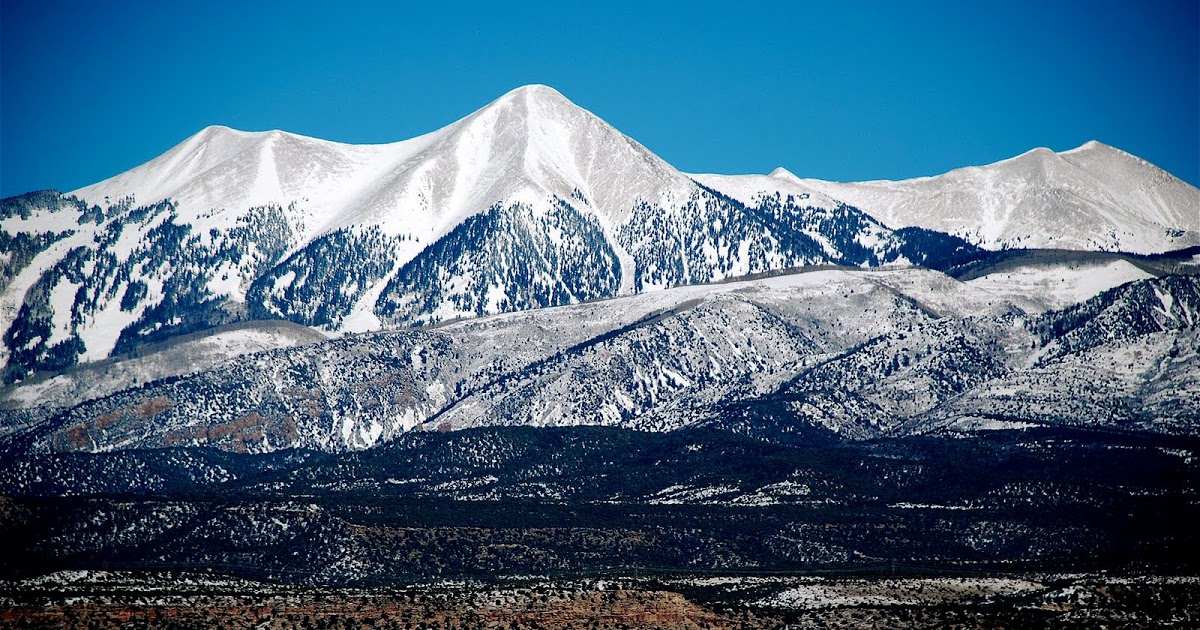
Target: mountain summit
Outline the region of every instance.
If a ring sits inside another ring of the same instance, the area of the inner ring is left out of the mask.
[[[492,103],[436,133],[422,150],[406,158],[384,178],[381,189],[403,206],[446,215],[452,220],[473,214],[499,201],[531,194],[536,196],[555,195],[563,199],[580,196],[610,226],[624,220],[638,200],[659,201],[663,196],[690,190],[690,181],[671,166],[588,111],[582,109],[551,88],[538,84],[515,89]]]

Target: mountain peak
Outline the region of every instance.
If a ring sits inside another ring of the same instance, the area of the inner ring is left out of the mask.
[[[1106,150],[1115,150],[1115,148],[1095,140],[1089,140],[1078,147],[1062,152],[1064,154],[1071,154],[1089,151]]]
[[[218,124],[206,126],[183,142],[184,146],[191,142],[198,141],[233,142],[251,140],[265,140],[281,136],[287,136],[296,135],[279,130],[257,131],[247,131],[233,128],[228,126]]]
[[[776,168],[770,172],[769,177],[795,181],[799,181],[799,178],[794,174],[782,166]]]
[[[192,137],[208,137],[227,134],[239,134],[246,133],[224,125],[215,124],[217,125],[210,125],[203,128]]]
[[[522,97],[527,98],[547,98],[567,100],[559,91],[547,85],[534,83],[521,86],[507,92],[502,98]]]
[[[326,143],[331,142],[277,129],[261,131],[250,131],[242,130],[223,125],[208,125],[184,141],[183,146],[193,141],[214,141],[221,142],[226,141],[230,142],[245,141],[266,141],[285,137]]]
[[[695,184],[665,162],[591,112],[569,100],[555,89],[539,83],[515,88],[489,104],[432,135],[437,137],[397,174],[395,185],[404,188],[425,187],[419,180],[437,177],[437,184],[424,196],[431,210],[447,216],[444,226],[450,226],[457,218],[486,208],[497,201],[519,198],[527,192],[538,198],[548,193],[564,200],[580,194],[609,225],[622,220],[641,201],[656,203],[664,194],[688,195]]]
[[[586,111],[553,88],[542,84],[529,84],[511,90],[467,118],[495,110],[503,110],[522,119],[545,117],[560,118],[574,116],[576,112]]]
[[[1089,140],[1078,147],[1060,152],[1059,155],[1069,160],[1092,160],[1128,162],[1150,165],[1150,163],[1139,157],[1129,153],[1121,149],[1096,140]]]

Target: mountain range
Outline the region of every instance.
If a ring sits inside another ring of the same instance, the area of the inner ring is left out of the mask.
[[[301,446],[329,450],[364,448],[416,428],[459,428],[499,424],[607,424],[658,430],[697,425],[764,430],[746,415],[759,404],[782,405],[806,426],[860,438],[989,423],[1084,423],[1085,405],[1100,400],[1116,422],[1194,431],[1196,286],[1194,248],[1200,244],[1200,191],[1142,160],[1096,141],[1060,154],[1041,148],[1005,161],[916,180],[846,184],[799,178],[781,168],[768,175],[686,175],[549,87],[519,87],[464,119],[418,138],[387,145],[346,145],[290,134],[209,127],[142,166],[68,194],[44,190],[3,200],[0,321],[4,334],[4,432],[25,450],[73,450],[211,443],[249,452]],[[1079,397],[1045,396],[1046,375],[1074,370],[1082,378],[1130,351],[1137,355],[1106,390],[1081,381]],[[1149,418],[1140,409],[1152,403],[1163,417]]]
[[[787,613],[765,627],[808,623],[789,603],[818,580],[856,594],[820,600],[882,602],[900,625],[968,622],[939,603],[948,583],[979,598],[970,611],[997,611],[976,578],[1042,582],[1053,596],[1010,599],[1016,626],[1098,625],[1078,612],[1103,599],[1132,624],[1186,620],[1196,596],[1197,568],[1200,461],[1200,191],[1143,161],[1099,142],[1059,154],[1041,148],[999,163],[903,182],[832,183],[798,177],[781,168],[767,175],[684,174],[549,87],[527,86],[440,130],[393,145],[352,146],[284,133],[209,127],[141,167],[73,192],[39,191],[0,201],[0,534],[12,550],[0,556],[0,598],[41,614],[60,595],[71,625],[99,596],[123,621],[170,614],[215,605],[211,585],[226,583],[257,623],[302,607],[300,594],[385,590],[443,602],[447,585],[478,594],[469,607],[513,619],[497,593],[538,582],[570,599],[572,580],[588,580],[608,599],[610,586],[679,584],[732,615]],[[920,577],[931,608],[864,596],[862,577],[881,576],[874,592],[891,591],[900,574]],[[279,609],[251,602],[268,585],[289,602]],[[435,618],[411,616],[400,623],[432,625]],[[1112,595],[1151,585],[1130,601]],[[853,609],[844,624],[871,625]]]

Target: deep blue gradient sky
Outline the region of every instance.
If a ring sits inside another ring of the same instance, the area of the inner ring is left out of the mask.
[[[606,2],[570,7],[570,3],[336,2],[319,6],[296,2],[57,2],[49,0],[3,0],[0,28],[0,196],[42,188],[75,189],[145,162],[211,123],[249,130],[280,129],[343,142],[386,142],[409,138],[450,123],[523,83],[548,83],[686,172],[766,172],[781,165],[802,176],[841,180],[912,177],[1003,159],[1040,145],[1063,151],[1095,138],[1150,160],[1192,184],[1200,184],[1200,4],[1195,0],[1148,2],[970,2],[802,3]]]

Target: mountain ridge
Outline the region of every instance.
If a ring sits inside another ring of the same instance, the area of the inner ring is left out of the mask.
[[[1200,244],[1200,191],[1141,158],[1093,139],[1076,148],[1060,152],[1041,147],[990,164],[958,168],[942,174],[901,180],[873,180],[847,183],[798,178],[784,171],[799,182],[858,207],[892,228],[918,226],[955,234],[989,250],[1011,247],[1124,251],[1147,254],[1188,248]]]
[[[534,84],[517,88],[459,120],[415,138],[388,143],[359,145],[329,141],[279,130],[247,132],[220,125],[209,126],[144,165],[69,193],[93,205],[134,192],[139,205],[181,195],[175,202],[183,207],[199,196],[197,211],[212,211],[222,203],[187,189],[199,175],[210,174],[224,181],[226,173],[210,173],[215,168],[231,169],[231,175],[246,175],[244,163],[226,164],[253,150],[263,155],[255,175],[269,179],[263,186],[245,183],[253,177],[242,177],[234,188],[254,191],[234,205],[256,205],[317,199],[317,205],[328,205],[319,228],[313,227],[311,236],[355,224],[376,222],[396,233],[396,224],[379,220],[380,204],[376,197],[421,196],[404,188],[430,171],[451,170],[452,182],[438,181],[417,192],[443,195],[448,203],[425,200],[419,207],[443,212],[451,218],[427,234],[428,240],[435,240],[465,215],[477,212],[506,197],[504,193],[490,193],[487,184],[525,176],[519,173],[466,172],[465,165],[486,166],[491,153],[499,156],[501,169],[518,165],[546,169],[553,165],[536,152],[559,151],[564,147],[555,146],[552,126],[566,119],[581,119],[590,132],[617,134],[655,170],[680,184],[686,178],[641,146],[547,86]],[[323,199],[315,197],[314,187],[304,188],[295,179],[306,180],[314,173],[302,170],[301,156],[288,155],[291,174],[281,186],[272,186],[266,166],[279,167],[275,146],[282,142],[307,146],[313,169],[335,171],[357,166],[373,177],[352,176],[339,181],[318,181],[322,187],[340,183],[350,185],[350,192]],[[165,178],[150,167],[202,161],[202,168],[185,171],[182,178],[170,171]],[[545,188],[547,192],[568,198],[573,190],[563,186],[547,186],[542,182],[519,182]],[[481,179],[485,189],[467,201],[471,193],[462,187]],[[622,199],[613,206],[632,206],[632,199]],[[447,153],[456,153],[458,164],[450,165]],[[560,173],[550,173],[551,179],[566,180]],[[572,162],[569,166],[578,174],[584,170]],[[507,134],[499,142],[491,133]],[[602,198],[609,196],[602,193],[587,196]],[[213,152],[216,160],[204,161]]]
[[[500,425],[562,426],[605,425],[652,432],[702,425],[785,442],[811,428],[858,440],[1013,425],[1080,426],[1194,435],[1198,359],[1193,346],[1200,321],[1200,285],[1195,276],[1119,276],[1081,304],[1054,311],[1022,311],[985,281],[960,282],[932,270],[822,270],[733,283],[691,286],[580,305],[505,314],[421,330],[368,333],[237,357],[202,372],[171,376],[63,408],[14,413],[6,424],[28,415],[25,425],[2,440],[17,451],[99,451],[182,445],[208,445],[236,451],[264,452],[295,447],[337,451],[369,448],[416,429],[441,430]],[[1097,408],[1112,410],[1112,417],[1094,415]]]

